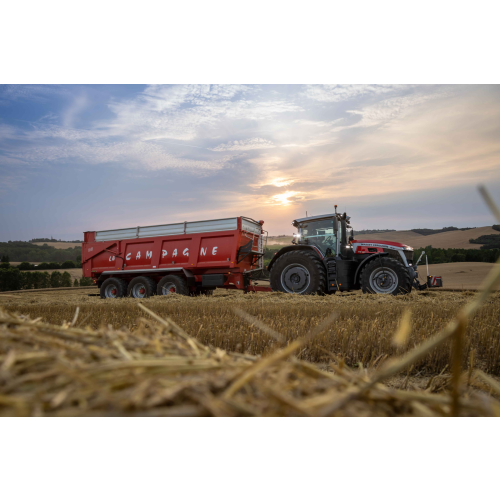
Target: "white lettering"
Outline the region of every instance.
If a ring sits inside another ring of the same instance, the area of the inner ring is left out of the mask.
[[[162,257],[168,256],[166,255],[168,254],[167,250],[162,250]]]
[[[186,247],[183,251],[183,255],[185,256],[189,256],[189,249],[187,248]]]
[[[152,251],[147,251],[146,254],[146,258],[152,258]]]
[[[91,247],[89,248],[88,249],[89,252],[93,251],[93,247]]]
[[[212,255],[216,255],[218,247],[213,247],[212,251]]]
[[[174,249],[172,256],[172,257],[176,257],[177,255],[177,249]]]
[[[140,259],[141,255],[141,253],[142,252],[138,251],[136,256],[136,260]]]
[[[129,253],[126,255],[126,259],[127,261],[131,259],[131,253]]]
[[[206,252],[207,248],[203,248],[203,246],[200,251],[200,255],[206,255]]]
[[[115,256],[110,256],[109,259],[109,261],[115,261]]]

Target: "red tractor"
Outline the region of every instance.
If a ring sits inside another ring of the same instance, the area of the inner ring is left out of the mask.
[[[365,293],[390,294],[409,294],[413,287],[420,290],[428,287],[426,283],[421,285],[418,280],[417,263],[414,263],[413,248],[397,242],[372,240],[354,239],[352,230],[349,239],[347,235],[350,219],[346,214],[338,214],[335,205],[335,213],[324,215],[297,219],[292,222],[297,231],[292,240],[292,245],[280,249],[274,256],[268,266],[271,288],[276,291],[299,294],[330,293],[360,289]]]

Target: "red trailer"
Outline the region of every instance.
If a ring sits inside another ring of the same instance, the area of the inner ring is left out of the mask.
[[[171,293],[192,294],[210,293],[217,287],[258,291],[270,288],[252,286],[251,273],[263,268],[264,234],[262,227],[264,221],[256,221],[247,217],[234,218],[99,231],[85,231],[82,247],[82,262],[83,276],[92,278],[99,287],[101,298],[115,298],[129,295],[137,298],[148,297],[156,293],[163,295]]]

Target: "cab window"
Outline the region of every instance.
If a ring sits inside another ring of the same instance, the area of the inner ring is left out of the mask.
[[[335,255],[337,246],[337,238],[334,229],[334,221],[330,218],[329,220],[311,221],[301,225],[301,239],[306,244],[317,246],[325,256],[330,255]]]

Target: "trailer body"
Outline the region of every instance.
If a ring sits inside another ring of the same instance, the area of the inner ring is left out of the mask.
[[[165,275],[178,275],[186,279],[191,291],[202,288],[210,289],[221,287],[244,289],[251,284],[251,272],[263,267],[264,232],[262,226],[264,222],[240,216],[233,218],[139,227],[101,231],[89,231],[84,233],[84,242],[82,246],[82,268],[84,277],[92,277],[99,287],[107,278],[114,277],[128,282],[136,276],[146,276],[158,282]]]

